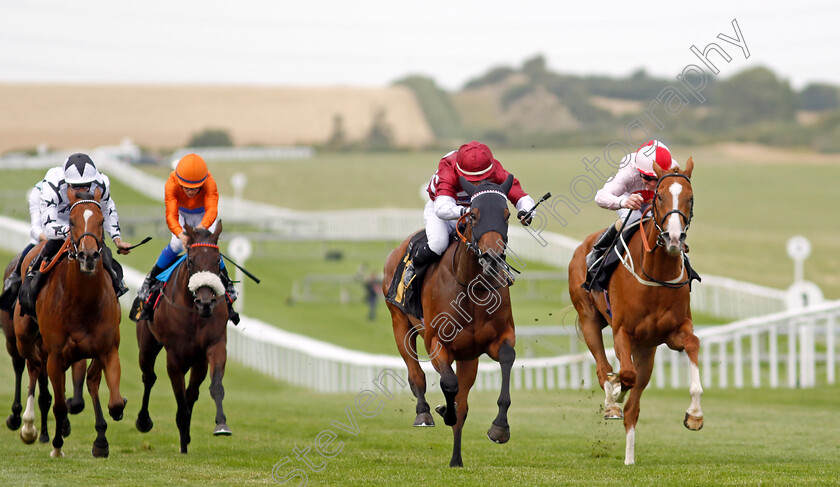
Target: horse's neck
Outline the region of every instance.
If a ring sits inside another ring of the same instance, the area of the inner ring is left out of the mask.
[[[674,256],[665,251],[663,248],[658,248],[657,243],[659,235],[658,230],[651,219],[644,227],[645,231],[643,236],[639,231],[639,236],[647,240],[647,248],[640,239],[636,255],[641,255],[641,266],[645,273],[654,278],[658,279],[667,280],[676,277],[681,267],[682,253]],[[650,253],[645,249],[650,248]]]
[[[79,267],[78,262],[69,260],[62,263],[65,266],[63,276],[65,296],[70,296],[74,301],[85,300],[85,299],[99,301],[104,297],[99,292],[90,292],[98,284],[101,286],[110,285],[110,281],[103,266],[102,262],[97,263],[97,266],[93,274],[84,274]],[[57,267],[53,272],[59,273],[62,269]]]
[[[459,243],[455,251],[454,258],[454,267],[453,271],[458,282],[464,284],[468,284],[480,274],[482,269],[474,253],[467,249],[466,244]]]

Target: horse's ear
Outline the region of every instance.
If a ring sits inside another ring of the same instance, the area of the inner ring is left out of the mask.
[[[101,200],[102,194],[102,189],[98,187],[95,190],[94,194],[94,198],[97,202]]]
[[[686,163],[686,167],[683,172],[686,176],[690,178],[694,167],[693,158],[689,157]]]
[[[514,177],[511,173],[508,176],[501,186],[503,192],[507,195],[511,188],[513,183]]]
[[[67,196],[69,205],[71,206],[77,202],[79,198],[76,196],[76,192],[71,188],[68,185],[67,192]]]
[[[212,235],[214,241],[217,240],[222,231],[222,223],[219,219],[216,225],[216,228]]]
[[[662,169],[659,165],[659,164],[654,162],[653,164],[653,168],[654,172],[658,179],[661,179],[668,171]]]
[[[189,225],[185,224],[184,227],[184,231],[186,234],[190,242],[195,242],[195,231],[193,227]]]
[[[463,176],[459,176],[459,182],[462,189],[467,192],[468,195],[471,196],[477,191],[477,187],[471,183]]]

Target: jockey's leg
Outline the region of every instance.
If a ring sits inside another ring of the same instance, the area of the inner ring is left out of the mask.
[[[109,273],[117,298],[118,298],[127,293],[128,289],[123,282],[123,272],[122,268],[117,261],[113,259],[112,251],[108,247],[103,245],[102,251],[101,253],[104,267]]]
[[[148,300],[154,280],[157,276],[166,269],[177,259],[178,255],[183,249],[179,239],[173,236],[172,241],[161,252],[155,264],[151,270],[146,276],[143,283],[137,293],[138,299],[143,302]]]
[[[230,278],[227,270],[224,264],[224,260],[222,257],[220,267],[220,277],[225,287],[226,298],[225,300],[228,306],[229,320],[236,324],[240,322],[239,314],[233,309],[233,302],[238,298],[238,293],[231,278]]]
[[[438,260],[445,251],[449,244],[449,236],[451,231],[454,227],[455,222],[440,219],[434,213],[433,202],[430,201],[426,206],[424,213],[425,228],[428,242],[414,253],[416,254],[406,267],[403,279],[403,284],[407,287],[415,275],[422,272],[428,265]]]
[[[34,243],[29,243],[25,249],[21,253],[17,263],[12,272],[4,282],[2,294],[0,294],[0,309],[10,312],[13,308],[21,283],[21,266],[24,259],[27,254],[35,245]]]
[[[41,262],[53,257],[62,246],[64,242],[63,240],[48,240],[41,250],[39,254],[32,259],[29,270],[26,275],[21,285],[19,296],[19,301],[21,305],[21,313],[35,317],[35,302],[43,280],[40,268]]]

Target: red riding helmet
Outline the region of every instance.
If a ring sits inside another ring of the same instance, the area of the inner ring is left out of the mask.
[[[460,147],[456,155],[456,168],[457,172],[471,182],[479,181],[487,178],[492,168],[494,159],[490,150],[486,145],[475,141],[473,141]]]
[[[669,170],[672,164],[672,156],[669,149],[662,143],[657,140],[650,140],[641,146],[636,154],[635,161],[636,167],[641,173],[650,177],[656,177],[653,167],[654,162],[659,165],[662,170]]]

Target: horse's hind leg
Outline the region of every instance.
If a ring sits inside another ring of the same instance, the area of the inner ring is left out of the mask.
[[[73,384],[74,394],[72,398],[68,398],[67,403],[68,409],[70,414],[78,414],[84,410],[85,404],[83,390],[85,382],[85,373],[87,366],[86,360],[84,359],[78,361],[71,366],[73,378]]]
[[[487,433],[488,438],[493,442],[502,444],[507,442],[510,437],[510,430],[507,418],[507,414],[511,403],[510,392],[510,378],[512,366],[515,359],[515,350],[507,341],[499,348],[498,357],[501,368],[502,383],[499,397],[497,401],[498,408],[498,413]],[[459,364],[459,373],[460,371],[460,362]]]
[[[632,355],[635,364],[636,380],[634,387],[630,390],[630,394],[624,409],[624,423],[626,435],[625,458],[625,465],[631,465],[635,463],[635,428],[638,421],[640,409],[640,399],[642,394],[650,379],[653,368],[656,348],[644,348],[634,347]]]
[[[87,371],[87,386],[94,411],[95,419],[95,427],[97,435],[92,448],[92,456],[99,458],[105,458],[109,456],[109,445],[106,436],[107,425],[102,410],[99,394],[99,390],[102,374],[102,364],[100,359],[93,359]]]
[[[223,401],[225,394],[223,383],[226,361],[226,342],[222,341],[208,349],[207,353],[211,374],[210,394],[214,401],[216,406],[215,428],[213,434],[217,436],[230,436],[232,432],[226,423],[226,418],[223,407]]]
[[[52,401],[52,397],[49,390],[49,381],[45,370],[42,366],[38,377],[39,391],[39,397],[38,402],[41,415],[41,432],[39,438],[39,442],[45,444],[49,442],[48,421],[49,412]],[[70,428],[69,421],[66,421],[61,430],[57,430],[56,435],[60,432],[65,437],[69,436]]]
[[[413,426],[418,427],[433,427],[435,423],[430,412],[430,407],[425,398],[426,388],[426,377],[420,365],[416,345],[417,330],[409,323],[407,316],[389,304],[388,306],[392,316],[393,330],[397,348],[407,367],[408,373],[408,380],[410,388],[417,401],[416,406],[416,416]]]
[[[17,430],[21,424],[21,414],[23,410],[21,402],[21,394],[22,378],[25,365],[25,359],[20,356],[17,351],[12,342],[7,342],[12,344],[7,346],[9,353],[12,357],[12,363],[15,375],[15,385],[13,402],[11,408],[12,414],[7,417],[6,422],[7,427],[13,431]]]
[[[157,377],[154,369],[157,356],[163,347],[163,345],[155,339],[148,327],[148,322],[144,320],[137,321],[137,336],[139,348],[139,364],[141,371],[144,390],[141,407],[136,420],[135,425],[139,431],[144,433],[150,431],[154,424],[149,414],[149,405],[150,393],[156,381]]]
[[[30,444],[34,443],[38,435],[37,429],[34,425],[35,419],[35,389],[42,366],[36,360],[27,359],[27,366],[29,382],[26,405],[22,415],[22,426],[19,433],[22,442],[26,444]]]

